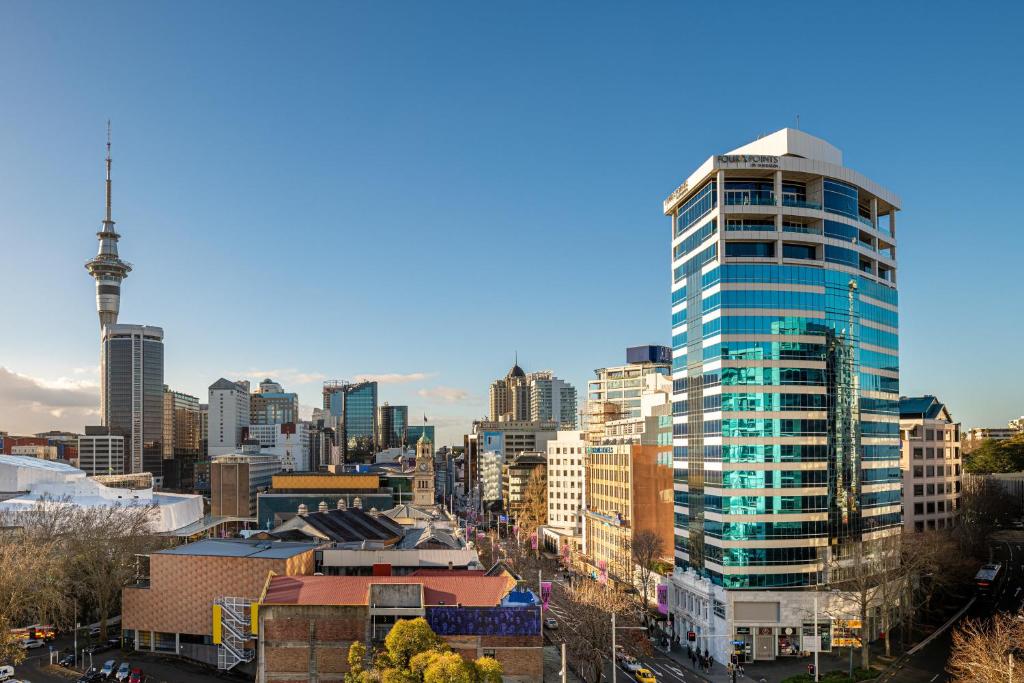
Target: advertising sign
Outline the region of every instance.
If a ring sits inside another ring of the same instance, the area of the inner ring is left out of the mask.
[[[538,547],[538,539],[537,534],[538,533],[534,532],[530,534],[530,541],[531,549],[536,550]]]
[[[496,452],[494,453],[504,454],[504,432],[483,432],[483,445],[482,450]]]
[[[659,584],[657,587],[657,600],[658,612],[662,614],[668,614],[668,584]]]
[[[545,609],[547,609],[549,600],[552,590],[552,582],[548,581],[542,581],[540,585],[541,587],[541,594],[542,604]]]

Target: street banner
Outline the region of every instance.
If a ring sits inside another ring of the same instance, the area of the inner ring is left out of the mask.
[[[508,519],[507,515],[499,515],[499,522],[502,523],[507,523]]]
[[[530,534],[530,541],[531,549],[536,550],[538,547],[538,540],[537,533],[535,532]]]
[[[548,581],[542,581],[540,585],[541,587],[541,596],[543,608],[547,610],[549,599],[551,594],[552,588],[552,582]]]
[[[658,612],[661,614],[668,614],[668,584],[658,584],[656,589]]]

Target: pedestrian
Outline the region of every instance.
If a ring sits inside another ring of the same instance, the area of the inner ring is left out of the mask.
[[[713,665],[714,661],[712,657],[708,656],[707,659],[707,671],[710,673],[711,670]]]

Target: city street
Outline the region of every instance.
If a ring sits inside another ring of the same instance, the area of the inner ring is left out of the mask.
[[[968,618],[982,618],[990,616],[996,611],[1013,612],[1020,610],[1024,601],[1024,532],[1004,531],[996,535],[1001,539],[995,545],[995,561],[1002,563],[1007,575],[1002,587],[994,603],[976,600],[965,613],[944,631],[911,655],[904,656],[888,674],[880,679],[880,683],[944,683],[951,679],[945,669],[952,645],[952,634],[960,620]]]

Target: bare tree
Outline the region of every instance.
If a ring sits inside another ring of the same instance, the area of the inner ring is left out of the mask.
[[[953,683],[1024,683],[1024,653],[1021,649],[1024,642],[1024,622],[1021,614],[1013,615],[997,612],[990,620],[978,620],[968,619],[953,632],[951,651],[946,670],[953,676]]]
[[[537,467],[531,473],[522,494],[521,500],[517,506],[518,510],[517,523],[522,534],[529,538],[532,534],[539,533],[537,529],[547,523],[547,479],[543,468]],[[538,537],[538,548],[540,542]]]
[[[1016,510],[1016,505],[1012,496],[997,482],[987,477],[964,477],[965,484],[960,501],[960,512],[954,534],[960,544],[961,550],[979,561],[988,561],[989,538],[998,527],[1013,516]]]
[[[605,658],[609,656],[612,641],[611,622],[612,611],[624,617],[631,611],[631,601],[623,592],[605,587],[590,581],[583,581],[568,589],[557,586],[559,604],[566,613],[566,629],[572,633],[566,639],[568,655],[575,664],[577,672],[585,683],[596,683],[601,680]],[[632,641],[623,637],[624,645],[628,646]],[[624,625],[630,623],[625,617],[620,623]],[[628,634],[637,631],[624,631]]]
[[[656,567],[665,553],[664,541],[657,533],[649,529],[634,532],[630,546],[630,551],[632,562],[635,566],[636,577],[639,581],[638,594],[641,598],[640,610],[645,622],[649,606],[649,595],[651,580],[656,573]]]
[[[64,593],[64,567],[54,542],[33,538],[22,530],[8,528],[0,534],[0,661],[18,663],[24,656],[24,652],[10,634],[10,629],[40,622],[54,622],[63,626],[69,616]]]

